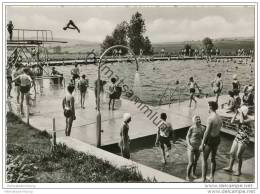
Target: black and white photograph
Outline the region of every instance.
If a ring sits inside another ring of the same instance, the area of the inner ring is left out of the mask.
[[[175,2],[161,3],[132,3],[120,2],[116,3],[60,2],[2,2],[2,176],[2,189],[22,189],[69,188],[160,188],[179,189],[184,188],[224,190],[222,193],[255,193],[258,188],[258,146],[257,120],[258,56],[258,2],[219,3],[209,2],[180,3]],[[239,191],[231,190],[240,184]]]

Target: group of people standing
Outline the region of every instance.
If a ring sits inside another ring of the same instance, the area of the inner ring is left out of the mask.
[[[219,97],[223,88],[223,83],[221,79],[221,73],[218,73],[216,78],[211,85],[216,96],[216,100],[208,102],[210,115],[208,116],[206,128],[201,124],[201,120],[199,115],[195,115],[192,119],[192,125],[189,129],[186,136],[188,161],[186,180],[191,181],[198,178],[196,171],[198,160],[202,152],[202,176],[201,181],[205,182],[209,181],[214,183],[214,178],[216,167],[216,156],[221,140],[220,133],[223,122],[221,116],[217,113]],[[252,93],[254,87],[250,85],[245,87],[242,99],[242,103],[233,110],[234,115],[231,120],[231,123],[236,125],[237,133],[230,149],[230,158],[229,165],[222,170],[230,172],[235,176],[240,176],[242,167],[243,155],[250,142],[250,134],[252,130],[251,125],[251,120],[249,116],[249,109],[253,104],[254,97]],[[155,146],[159,146],[162,153],[162,162],[167,164],[167,159],[172,146],[176,139],[171,123],[167,121],[167,117],[166,113],[161,113],[161,119],[165,125],[159,125],[156,137]],[[121,129],[120,134],[121,139],[119,144],[122,156],[129,159],[130,157],[130,140],[128,135],[129,127],[128,123],[131,121],[131,118],[125,119],[124,115],[124,122]],[[194,97],[196,87],[201,93],[201,90],[198,85],[194,80],[191,76],[188,84],[190,91],[190,100],[189,107],[192,101],[197,102]],[[239,96],[241,85],[234,74],[232,84],[232,92],[237,96]],[[210,163],[211,163],[210,175],[209,179],[206,178],[208,167],[208,158],[211,153]],[[233,166],[236,159],[238,160],[238,165],[236,171],[233,173]]]
[[[80,95],[80,104],[82,109],[85,109],[85,99],[88,92],[89,82],[85,74],[84,74],[80,76],[80,71],[77,63],[71,71],[71,78],[70,82],[67,87],[67,93],[63,100],[62,106],[63,104],[64,115],[66,118],[66,123],[65,132],[66,136],[70,136],[73,121],[76,119],[75,112],[75,100],[72,94],[74,91],[77,85]],[[107,94],[108,92],[109,98],[108,109],[114,111],[115,109],[115,99],[119,98],[118,86],[116,84],[116,78],[111,78],[111,83],[109,84]],[[104,93],[104,86],[105,86],[107,82],[103,80],[100,79],[99,85],[100,89],[100,99],[103,99]],[[98,81],[97,79],[94,83],[94,90],[96,102],[96,106],[97,104],[97,93]],[[52,75],[63,75],[58,72],[54,67]]]

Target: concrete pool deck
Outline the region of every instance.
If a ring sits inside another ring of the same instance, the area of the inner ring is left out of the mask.
[[[135,102],[121,99],[121,107],[116,107],[116,111],[109,111],[107,103],[103,105],[101,109],[102,121],[102,127],[103,131],[101,139],[101,146],[118,143],[120,137],[119,133],[122,122],[122,117],[123,113],[128,112],[132,115],[132,121],[130,125],[129,135],[131,139],[134,139],[155,134],[157,132],[157,128],[144,112],[144,110],[140,110]],[[45,130],[52,134],[52,120],[55,118],[56,129],[57,133],[57,139],[64,138],[65,120],[63,113],[61,102],[65,94],[64,88],[58,88],[60,89],[49,87],[51,88],[44,88],[42,94],[37,94],[36,106],[32,107],[31,112],[34,113],[30,117],[30,125],[40,130]],[[214,97],[198,99],[198,103],[195,107],[194,103],[190,109],[188,106],[188,101],[167,105],[157,106],[159,107],[148,106],[152,111],[151,115],[155,114],[159,117],[160,113],[165,112],[168,116],[168,121],[170,121],[175,130],[188,127],[191,125],[191,118],[196,114],[200,115],[202,119],[202,123],[205,124],[208,116],[208,106],[207,101],[214,100]],[[89,90],[88,97],[86,100],[86,109],[81,109],[80,107],[77,90],[74,95],[76,100],[76,115],[77,119],[74,121],[72,130],[71,137],[87,144],[96,145],[96,116],[97,112],[95,108],[95,99],[93,90]],[[7,101],[7,109],[19,115],[19,106],[15,101],[15,97]],[[247,176],[242,182],[249,182],[254,180],[254,171],[250,171]],[[220,171],[217,172],[216,181],[221,180],[226,176]],[[222,103],[227,100],[227,96],[221,96],[218,102]],[[28,119],[24,117],[22,119],[25,123]],[[67,137],[65,141],[70,141]],[[65,143],[70,147],[70,143]],[[254,167],[254,163],[249,166]],[[246,164],[242,167],[245,168]]]

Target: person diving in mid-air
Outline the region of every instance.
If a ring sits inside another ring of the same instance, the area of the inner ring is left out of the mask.
[[[72,20],[69,20],[68,24],[64,27],[63,26],[63,30],[72,29],[76,29],[80,34],[80,30],[75,24]]]

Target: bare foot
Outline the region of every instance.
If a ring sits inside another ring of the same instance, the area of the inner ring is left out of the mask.
[[[191,177],[188,177],[187,175],[186,180],[186,181],[191,182],[192,181]]]
[[[233,170],[228,167],[222,169],[225,171],[228,172],[233,172]]]
[[[160,161],[164,164],[166,164],[166,161],[167,160],[163,159]]]
[[[234,172],[233,175],[236,176],[240,176],[241,174],[241,172]]]
[[[193,179],[198,179],[198,176],[197,176],[193,174],[194,175],[191,175]]]

